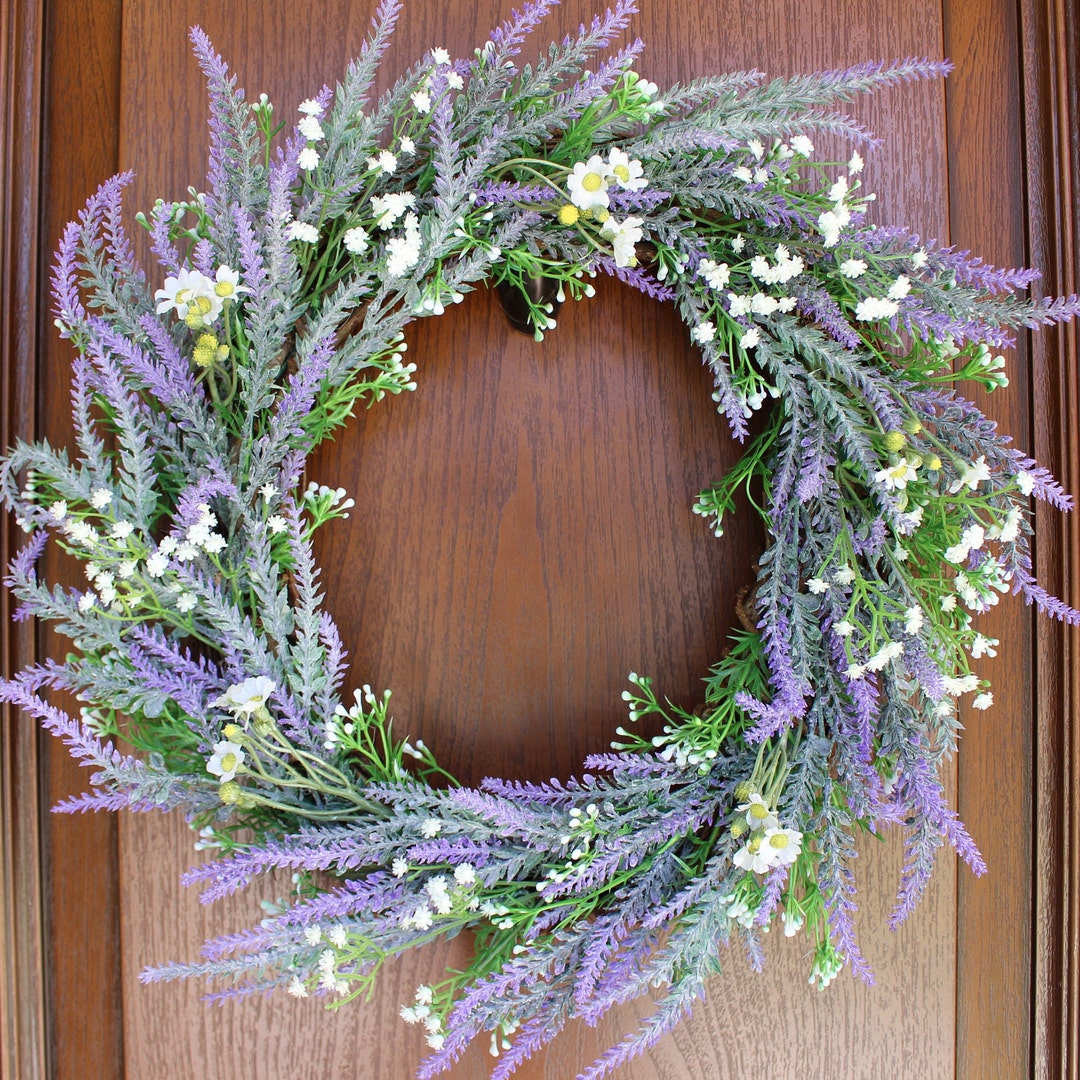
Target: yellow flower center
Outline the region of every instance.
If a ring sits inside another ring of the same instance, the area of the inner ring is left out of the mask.
[[[903,449],[906,444],[906,437],[904,432],[899,430],[892,430],[885,435],[884,444],[887,451],[895,453]]]
[[[576,223],[580,216],[578,208],[572,204],[566,204],[559,209],[558,218],[561,224],[568,226]]]
[[[207,332],[198,336],[193,354],[193,359],[197,366],[204,368],[211,366],[221,355],[223,349],[226,356],[229,350],[224,346],[220,345],[215,334]],[[192,316],[189,312],[189,321]]]
[[[235,292],[234,285],[228,281],[222,281],[215,284],[215,293],[220,297],[225,298],[233,296]]]
[[[773,835],[769,838],[769,843],[771,847],[777,850],[782,850],[789,846],[790,840],[786,833],[780,832]]]
[[[601,189],[603,182],[602,176],[598,173],[594,172],[584,174],[581,184],[582,188],[589,192],[595,192]]]
[[[753,838],[748,844],[747,847],[751,854],[757,854],[760,849],[762,838],[761,836]]]
[[[758,820],[762,820],[770,816],[770,812],[764,804],[760,803],[753,803],[750,807],[749,812],[751,816]]]
[[[239,784],[233,781],[229,781],[221,784],[218,790],[219,797],[222,802],[228,805],[233,805],[239,802],[242,796],[242,790]]]
[[[207,296],[198,296],[188,302],[188,310],[184,321],[189,328],[197,329],[204,324],[204,317],[211,311],[213,304]]]
[[[613,169],[614,174],[624,184],[630,180],[630,170],[626,165],[620,164]]]
[[[927,462],[928,468],[932,471],[937,471],[941,469],[942,465],[941,459],[935,455],[930,458]]]
[[[236,742],[242,736],[243,732],[241,728],[235,724],[228,724],[223,728],[223,733],[226,739],[231,742]]]
[[[222,756],[220,764],[223,772],[230,772],[235,771],[237,764],[237,759],[236,754],[232,752],[228,752]]]
[[[204,369],[211,366],[216,358],[216,348],[205,346],[198,346],[194,349],[192,358],[194,363],[199,367]]]

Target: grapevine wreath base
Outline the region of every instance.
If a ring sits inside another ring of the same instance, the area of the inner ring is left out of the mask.
[[[653,1015],[582,1074],[598,1078],[648,1047],[687,1013],[733,938],[761,965],[760,935],[775,921],[810,944],[810,980],[823,988],[846,966],[869,978],[853,932],[855,836],[893,826],[903,831],[905,859],[893,923],[912,912],[944,843],[982,874],[981,856],[941,793],[940,765],[956,748],[958,699],[990,709],[993,693],[969,662],[996,649],[974,618],[1010,592],[1073,624],[1080,615],[1042,590],[1031,575],[1029,497],[1070,506],[1050,475],[1019,451],[952,384],[1007,385],[1001,355],[1015,330],[1074,317],[1080,300],[1032,301],[1016,295],[1036,278],[866,221],[859,148],[843,163],[819,158],[813,140],[873,143],[836,105],[882,85],[945,74],[946,65],[918,59],[769,82],[751,71],[659,89],[634,72],[640,41],[609,52],[634,9],[625,1],[523,67],[513,57],[553,0],[534,0],[465,60],[432,48],[378,101],[369,96],[399,10],[384,0],[366,46],[333,92],[325,87],[284,123],[265,96],[250,105],[200,29],[190,34],[211,95],[208,191],[138,216],[157,264],[148,276],[135,266],[120,207],[127,174],[106,182],[62,236],[52,278],[58,331],[72,343],[73,448],[18,444],[0,473],[4,498],[30,537],[8,572],[22,615],[52,620],[74,645],[67,661],[30,667],[2,685],[0,696],[37,717],[94,770],[93,789],[60,809],[181,809],[213,858],[186,875],[212,901],[278,868],[294,872],[295,892],[256,927],[207,943],[202,961],[154,968],[144,978],[209,977],[214,1000],[278,989],[339,1005],[367,991],[386,958],[467,929],[475,942],[471,963],[419,989],[400,1015],[427,1031],[421,1078],[446,1070],[477,1035],[490,1036],[497,1078],[508,1075],[576,1016],[594,1025],[612,1006],[647,992],[657,1000]],[[744,454],[694,505],[715,532],[744,492],[765,529],[748,626],[736,628],[692,713],[666,703],[648,676],[629,675],[627,727],[570,782],[455,784],[424,745],[392,730],[388,695],[365,686],[345,696],[346,655],[318,587],[311,537],[352,505],[343,491],[301,481],[308,455],[356,408],[417,387],[402,331],[488,281],[516,297],[537,339],[555,329],[555,303],[589,297],[599,272],[676,306],[713,379],[715,401]],[[85,588],[48,587],[34,567],[49,539],[85,566]],[[85,705],[78,719],[62,713],[42,693],[74,692]]]

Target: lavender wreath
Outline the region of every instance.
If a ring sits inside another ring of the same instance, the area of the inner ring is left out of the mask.
[[[30,537],[8,572],[23,614],[55,621],[76,647],[69,659],[26,669],[0,686],[0,696],[37,717],[94,771],[95,788],[60,809],[181,809],[215,858],[186,875],[212,901],[279,867],[295,872],[295,894],[256,928],[209,943],[203,962],[154,968],[147,981],[197,975],[226,980],[218,998],[275,988],[340,1004],[369,989],[385,958],[467,928],[476,938],[472,964],[420,989],[400,1014],[427,1029],[422,1078],[448,1068],[479,1033],[489,1032],[503,1078],[577,1016],[593,1023],[617,1002],[656,992],[656,1013],[582,1074],[597,1078],[646,1048],[688,1012],[733,935],[760,962],[759,934],[775,919],[812,943],[811,980],[824,988],[845,965],[868,976],[853,932],[855,835],[897,825],[907,855],[893,922],[912,911],[944,843],[982,874],[980,854],[943,796],[938,768],[956,747],[958,697],[986,709],[993,695],[968,662],[996,647],[972,619],[1010,591],[1075,625],[1080,615],[1041,589],[1031,575],[1029,496],[1069,509],[1069,497],[950,384],[1007,385],[1001,355],[1011,331],[1075,317],[1080,298],[1035,303],[1015,295],[1035,278],[865,221],[858,151],[843,163],[815,159],[819,132],[866,144],[867,132],[833,106],[882,85],[945,74],[946,64],[914,60],[770,82],[742,72],[660,90],[634,73],[640,42],[603,56],[634,8],[625,0],[527,67],[512,59],[552,0],[534,0],[464,61],[433,48],[377,102],[368,99],[399,8],[384,0],[365,48],[338,85],[304,102],[285,136],[267,99],[249,105],[201,30],[190,35],[209,84],[211,127],[208,191],[138,216],[159,266],[150,279],[135,265],[120,206],[127,174],[106,182],[61,238],[52,279],[57,328],[73,345],[74,458],[44,443],[13,447],[0,474],[4,499]],[[537,339],[555,327],[554,302],[587,297],[599,271],[677,307],[715,382],[714,398],[745,454],[694,506],[718,535],[739,491],[748,491],[766,526],[752,620],[706,677],[702,707],[687,713],[656,696],[649,678],[631,673],[620,740],[569,783],[456,785],[426,746],[394,736],[388,698],[366,686],[344,701],[345,652],[318,590],[311,536],[351,506],[343,491],[300,484],[307,456],[357,405],[416,388],[402,331],[492,279],[518,296]],[[47,586],[34,567],[49,538],[86,566],[86,590]],[[86,708],[73,719],[41,696],[50,689],[77,693]]]

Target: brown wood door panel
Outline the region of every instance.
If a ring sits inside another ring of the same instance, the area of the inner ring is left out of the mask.
[[[120,972],[120,881],[118,871],[117,820],[105,815],[51,815],[48,808],[73,792],[86,789],[88,775],[51,736],[41,733],[40,806],[48,1015],[48,1061],[56,1076],[119,1077],[123,1053]],[[66,388],[72,360],[66,343],[60,341],[52,325],[47,289],[49,254],[67,223],[102,181],[119,169],[121,71],[121,0],[100,0],[94,3],[44,4],[44,87],[42,117],[43,137],[41,178],[38,329],[40,346],[35,409],[19,418],[28,430],[62,445],[70,436],[70,402]],[[47,579],[77,586],[82,573],[51,549],[43,555],[43,574]],[[28,628],[38,655],[63,656],[71,644],[47,626]],[[65,708],[79,707],[69,699]]]
[[[419,390],[368,412],[310,465],[311,479],[346,487],[368,511],[324,534],[328,600],[350,645],[356,681],[394,688],[397,723],[426,739],[459,775],[568,776],[588,752],[604,749],[622,715],[618,697],[630,668],[662,676],[664,693],[688,703],[731,623],[735,590],[747,583],[757,543],[746,519],[718,545],[690,511],[694,495],[738,453],[711,407],[707,380],[675,314],[613,285],[561,314],[559,328],[541,346],[510,330],[490,295],[474,296],[442,319],[415,326],[409,337]],[[736,955],[688,1031],[627,1072],[631,1076],[792,1075],[811,1057],[811,1075],[896,1077],[895,1049],[878,1032],[895,1024],[912,1078],[951,1074],[954,1000],[953,883],[947,868],[917,922],[898,939],[883,929],[899,868],[894,847],[867,859],[867,949],[881,982],[872,990],[848,980],[823,997],[807,987],[805,948],[778,942],[767,975],[757,980]],[[395,1014],[436,958],[408,959],[390,977],[379,1000],[347,1016],[276,1001],[177,1016],[177,988],[139,989],[132,979],[145,961],[193,954],[206,933],[244,923],[224,910],[195,919],[166,874],[187,861],[191,836],[162,822],[124,821],[121,867],[162,867],[162,894],[148,904],[140,875],[124,873],[125,1025],[128,1070],[139,1076],[165,1057],[180,1077],[210,1061],[221,1076],[350,1076],[378,1043],[381,1056],[369,1075],[407,1075],[420,1043]],[[139,171],[139,193],[181,192],[201,163],[197,73],[178,45],[187,22],[199,20],[253,94],[265,88],[284,111],[342,66],[365,24],[356,11],[324,4],[319,21],[347,29],[314,55],[282,9],[263,22],[260,8],[231,5],[226,14],[138,5],[125,15],[124,164]],[[902,23],[854,3],[833,10],[848,36],[783,34],[797,13],[794,5],[770,5],[765,18],[686,4],[645,10],[635,28],[650,44],[641,70],[661,83],[743,65],[784,72],[937,50],[941,30],[932,8]],[[888,211],[938,234],[945,230],[942,90],[928,85],[874,104],[872,121],[893,144],[870,165]],[[394,54],[404,60],[435,43],[466,53],[506,7],[462,5],[475,19],[407,10],[401,20]],[[536,1076],[570,1076],[598,1045],[587,1033],[574,1032],[531,1069]],[[592,13],[588,4],[558,11],[548,33],[559,35]],[[898,183],[906,146],[920,145],[914,183]],[[487,1073],[483,1047],[456,1071],[466,1077]],[[154,136],[180,109],[183,134],[165,141]],[[707,50],[700,56],[678,30],[693,21]],[[785,1050],[755,1036],[760,1017],[776,1011],[768,1026]],[[249,1025],[277,1034],[252,1054]],[[608,1039],[635,1021],[628,1009],[605,1029]],[[314,1036],[314,1061],[296,1051]],[[174,918],[157,919],[167,892]],[[169,63],[145,66],[142,58],[163,55]],[[807,1030],[825,1034],[806,1047]]]
[[[1000,605],[985,618],[985,632],[1005,645],[996,661],[984,661],[982,669],[994,682],[996,708],[985,713],[966,710],[957,802],[966,821],[984,823],[975,831],[991,871],[981,880],[961,871],[958,878],[959,911],[956,925],[959,969],[963,974],[957,989],[957,1075],[964,1077],[1028,1075],[1027,1045],[1030,1011],[1031,959],[1026,942],[1005,948],[990,926],[1028,926],[1033,893],[1026,879],[1030,848],[1026,832],[1010,827],[1002,815],[1003,793],[1019,818],[1032,814],[1032,718],[1035,714],[1032,679],[1016,675],[1030,670],[1034,620],[1029,609],[1014,603]],[[1024,200],[1020,115],[1020,14],[1015,3],[961,1],[945,5],[944,46],[962,78],[946,80],[950,241],[979,252],[990,263],[1019,266],[1026,258],[1022,207]],[[1030,446],[1031,428],[1028,380],[1016,377],[1008,392],[989,398],[975,388],[964,389],[1023,446]],[[1027,370],[1028,356],[1022,346],[1016,357],[1017,372]],[[988,155],[1001,165],[988,170]]]
[[[623,714],[619,695],[631,668],[654,675],[663,693],[688,704],[732,621],[735,591],[748,581],[760,540],[746,514],[719,544],[689,511],[695,493],[738,454],[710,403],[708,382],[675,314],[608,281],[593,300],[562,309],[559,327],[541,346],[510,330],[492,296],[482,291],[440,319],[411,327],[409,358],[419,364],[417,394],[378,405],[311,462],[312,479],[346,487],[368,511],[326,529],[321,548],[328,598],[352,654],[354,682],[392,687],[397,724],[426,740],[460,777],[571,775],[586,753],[605,748]],[[733,954],[693,1018],[625,1077],[1021,1077],[1029,1073],[1031,967],[1026,942],[1004,949],[991,918],[1027,928],[1031,918],[1030,856],[1013,816],[1030,812],[1032,691],[1000,661],[988,667],[998,705],[966,734],[959,790],[966,817],[992,868],[988,880],[957,883],[952,857],[943,860],[926,901],[897,935],[884,928],[900,870],[898,837],[862,846],[862,944],[879,982],[868,988],[845,976],[822,995],[807,987],[805,945],[776,938],[761,977]],[[328,1014],[316,1003],[272,998],[207,1010],[196,985],[141,987],[136,977],[145,964],[195,956],[203,939],[258,919],[256,893],[204,910],[176,879],[195,858],[183,823],[150,815],[121,819],[118,865],[109,863],[110,825],[58,820],[46,827],[56,898],[49,917],[63,935],[51,963],[56,1077],[406,1077],[422,1055],[421,1039],[397,1019],[397,1006],[451,957],[445,946],[390,966],[376,1001]],[[853,0],[724,0],[720,3],[647,1],[633,28],[648,44],[639,70],[661,84],[740,67],[783,74],[896,56],[950,54],[958,65],[947,94],[933,84],[898,89],[854,106],[886,144],[868,155],[866,183],[879,194],[878,220],[975,247],[994,262],[1024,259],[1019,30],[1014,8],[988,0],[890,5]],[[283,119],[324,81],[333,82],[363,38],[374,3],[239,2],[166,6],[133,0],[120,6],[60,0],[50,6],[50,34],[46,245],[99,179],[116,166],[137,170],[132,209],[199,184],[205,168],[205,109],[201,80],[185,39],[188,25],[202,24],[250,94],[268,91]],[[400,69],[433,44],[467,55],[512,5],[488,0],[405,9],[388,65]],[[562,1080],[647,1012],[640,1002],[592,1032],[576,1026],[520,1075]],[[1014,604],[996,613],[994,635],[1030,656],[1031,615]],[[1022,445],[1030,430],[1025,378],[1016,378],[1008,399],[993,404]],[[593,15],[593,0],[572,0],[535,36],[540,46]],[[87,958],[64,948],[117,910],[121,929]],[[62,435],[67,402],[51,394],[43,403],[38,434]],[[77,124],[63,102],[96,85],[95,124]],[[59,387],[66,361],[51,338],[39,384]],[[486,1047],[477,1045],[452,1076],[486,1076]],[[80,896],[79,858],[100,877]],[[84,779],[65,765],[49,794]],[[73,962],[99,974],[89,986],[79,984]]]

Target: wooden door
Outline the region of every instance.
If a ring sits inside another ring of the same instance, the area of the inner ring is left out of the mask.
[[[460,778],[568,776],[612,737],[628,670],[653,673],[665,694],[686,705],[721,646],[760,541],[747,517],[719,543],[689,510],[696,492],[736,458],[696,355],[674,313],[606,282],[595,299],[566,310],[542,346],[512,330],[487,292],[409,334],[419,390],[370,411],[310,464],[312,479],[346,487],[365,511],[327,530],[320,549],[329,604],[351,649],[353,680],[393,688],[397,723],[427,742]],[[860,933],[877,985],[842,978],[823,994],[809,988],[804,945],[773,939],[760,977],[735,953],[690,1022],[621,1074],[629,1080],[732,1077],[964,1078],[1065,1075],[1072,1068],[1070,940],[1070,728],[1075,645],[1014,602],[996,609],[988,632],[1008,643],[1008,658],[989,665],[998,707],[969,717],[954,795],[991,868],[977,883],[944,855],[926,901],[898,934],[884,927],[901,870],[898,837],[862,847]],[[184,823],[167,818],[53,819],[31,813],[85,782],[77,769],[13,717],[5,730],[5,1062],[11,1078],[395,1078],[409,1076],[423,1053],[420,1039],[397,1020],[398,1005],[456,954],[443,946],[390,967],[375,1000],[332,1013],[282,997],[207,1010],[196,985],[140,986],[145,964],[195,956],[204,938],[257,920],[259,894],[206,910],[177,881],[196,857]],[[1070,162],[1062,141],[1076,112],[1067,76],[1077,28],[1054,3],[953,0],[883,4],[854,0],[644,0],[633,30],[648,43],[640,71],[661,85],[727,69],[756,68],[778,75],[910,55],[951,56],[958,68],[948,83],[901,87],[853,107],[886,144],[868,156],[866,183],[879,194],[878,219],[974,249],[996,264],[1040,260],[1059,291],[1072,282]],[[365,35],[374,0],[236,0],[165,5],[139,0],[24,0],[5,14],[8,100],[3,396],[5,433],[64,439],[66,356],[50,332],[41,286],[51,244],[99,181],[119,168],[136,170],[132,209],[200,184],[205,164],[205,103],[185,30],[200,23],[252,97],[267,91],[283,117],[342,71]],[[1069,481],[1075,481],[1075,391],[1063,336],[1022,351],[1012,389],[991,404],[1008,429]],[[405,9],[386,71],[394,75],[431,45],[467,55],[510,10],[506,0],[455,0]],[[649,1009],[639,1002],[592,1031],[575,1026],[521,1076],[568,1078]],[[1051,521],[1040,532],[1039,556],[1052,588],[1069,589],[1077,533]],[[593,0],[569,0],[537,34],[534,49],[593,15]],[[9,665],[63,646],[42,630],[8,639]],[[484,1077],[490,1060],[477,1045],[452,1076]]]

